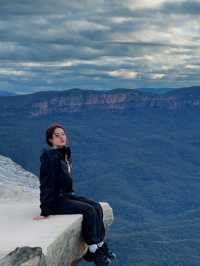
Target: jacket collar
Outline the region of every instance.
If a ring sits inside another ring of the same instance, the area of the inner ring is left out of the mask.
[[[64,146],[53,146],[48,149],[50,150],[54,150],[59,153],[62,157],[63,158],[65,158],[66,153],[67,154],[66,150],[67,152],[67,148],[65,144]]]

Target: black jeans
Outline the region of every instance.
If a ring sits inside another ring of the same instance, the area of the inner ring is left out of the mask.
[[[56,208],[53,213],[54,214],[83,214],[82,227],[82,235],[85,242],[89,245],[98,243],[104,240],[105,236],[105,229],[103,219],[103,211],[101,206],[100,203],[86,197],[78,195],[76,193],[72,194],[71,194],[60,197],[57,201]]]

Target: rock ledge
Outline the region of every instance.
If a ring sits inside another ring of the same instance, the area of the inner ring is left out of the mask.
[[[83,240],[81,232],[82,214],[58,215],[52,215],[48,217],[48,219],[36,221],[32,218],[38,214],[38,203],[27,203],[6,201],[0,203],[1,214],[0,235],[0,266],[9,266],[13,265],[18,266],[75,266],[81,260],[87,249],[87,245]],[[104,217],[104,221],[106,232],[113,221],[113,212],[111,206],[106,202],[100,202],[103,208]]]

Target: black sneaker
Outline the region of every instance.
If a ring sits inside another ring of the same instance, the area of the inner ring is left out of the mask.
[[[101,248],[98,248],[94,254],[94,261],[95,265],[100,266],[106,266],[110,265],[112,261],[106,256]]]
[[[83,257],[84,260],[89,261],[89,262],[94,261],[94,252],[91,252],[88,247],[87,251]]]
[[[110,251],[106,242],[104,242],[104,243],[100,248],[101,250],[102,248],[102,250],[107,257],[112,260],[116,259],[117,256],[114,252]]]

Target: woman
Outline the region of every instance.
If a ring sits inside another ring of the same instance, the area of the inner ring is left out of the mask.
[[[40,157],[41,166],[40,167],[40,207],[41,211],[40,216],[35,217],[34,220],[45,219],[50,215],[57,214],[83,214],[82,229],[82,235],[88,247],[87,253],[82,257],[88,261],[92,261],[99,266],[109,265],[116,256],[114,252],[109,251],[108,246],[104,239],[105,237],[105,229],[103,219],[103,211],[100,203],[88,198],[76,194],[73,187],[73,181],[71,173],[72,165],[71,152],[65,128],[61,124],[55,123],[47,128],[46,133],[46,141],[50,149],[44,149]]]

